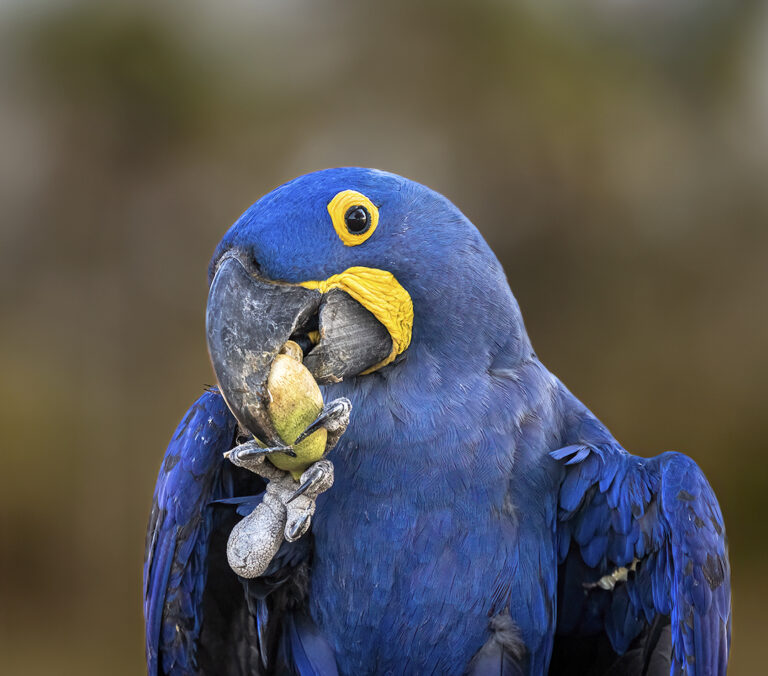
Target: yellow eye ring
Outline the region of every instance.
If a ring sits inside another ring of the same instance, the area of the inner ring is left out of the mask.
[[[379,213],[377,208],[370,199],[361,193],[351,190],[345,190],[337,194],[329,203],[327,208],[335,230],[337,234],[345,246],[356,246],[366,241],[374,232],[378,224]]]

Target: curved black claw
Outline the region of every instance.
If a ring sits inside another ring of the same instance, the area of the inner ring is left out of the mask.
[[[285,502],[286,505],[290,503],[301,495],[305,493],[312,485],[312,480],[308,480],[303,482],[300,486]]]
[[[339,439],[346,429],[349,423],[351,408],[351,402],[346,398],[342,397],[334,400],[325,405],[322,411],[319,415],[297,438],[293,444],[297,444],[317,430],[324,427],[328,432],[328,438],[325,450],[329,450],[335,446]]]
[[[295,522],[286,527],[285,532],[285,537],[287,541],[292,542],[299,539],[309,528],[311,520],[311,516],[308,514],[304,514],[298,518]]]
[[[306,493],[312,499],[316,498],[318,494],[323,492],[329,488],[333,482],[333,466],[328,460],[322,460],[315,463],[306,470],[302,476],[302,482],[298,489],[283,503],[287,505],[300,496]]]
[[[278,446],[266,447],[262,446],[255,440],[251,440],[234,448],[223,455],[234,464],[238,466],[246,466],[256,460],[274,453],[283,453],[296,458],[296,454],[291,446]]]

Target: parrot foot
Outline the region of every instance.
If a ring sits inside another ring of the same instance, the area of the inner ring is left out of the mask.
[[[280,498],[287,512],[286,525],[284,531],[285,539],[290,542],[297,540],[308,531],[311,524],[311,519],[315,512],[317,496],[329,489],[334,483],[334,470],[333,465],[328,459],[322,459],[312,464],[301,476],[301,484],[296,489],[296,482],[290,478],[290,486],[283,484],[289,490],[285,492],[280,488]]]
[[[323,409],[316,419],[298,436],[294,443],[297,444],[317,430],[323,428],[327,429],[328,435],[326,447],[326,452],[334,447],[348,426],[350,418],[351,406],[351,402],[346,398],[342,397],[334,400],[325,405]]]
[[[246,578],[254,578],[263,574],[284,540],[291,542],[299,539],[309,530],[316,507],[316,497],[331,487],[334,480],[334,465],[327,459],[319,460],[308,467],[301,476],[301,483],[294,480],[290,473],[279,469],[265,461],[267,454],[245,452],[245,459],[238,461],[239,455],[234,453],[242,447],[236,447],[227,457],[234,464],[245,468],[269,480],[263,500],[252,513],[241,520],[231,532],[227,547],[227,555],[230,566],[235,573]]]

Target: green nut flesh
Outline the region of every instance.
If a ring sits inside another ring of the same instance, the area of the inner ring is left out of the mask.
[[[290,444],[316,419],[323,409],[323,399],[319,388],[311,373],[301,362],[301,353],[296,354],[290,349],[283,354],[278,354],[273,362],[267,384],[268,390],[271,396],[268,412],[277,432],[285,443]],[[297,481],[309,465],[323,458],[327,440],[327,431],[321,428],[293,447],[296,457],[281,453],[275,453],[268,456],[269,460],[280,469],[290,472]]]

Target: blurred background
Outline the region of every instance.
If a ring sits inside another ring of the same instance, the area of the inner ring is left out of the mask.
[[[765,520],[768,438],[764,397],[768,368],[768,10],[766,2],[565,0],[352,3],[309,0],[161,3],[113,3],[0,0],[0,300],[0,437],[1,441],[0,648],[6,674],[139,674],[144,669],[140,579],[145,527],[156,473],[169,436],[187,407],[212,378],[203,332],[207,263],[218,238],[249,204],[281,182],[312,170],[339,165],[373,166],[403,174],[445,193],[477,224],[502,260],[541,359],[606,422],[627,448],[644,456],[670,449],[686,451],[704,468],[721,501],[731,542],[735,613],[732,674],[761,672],[768,629]]]

